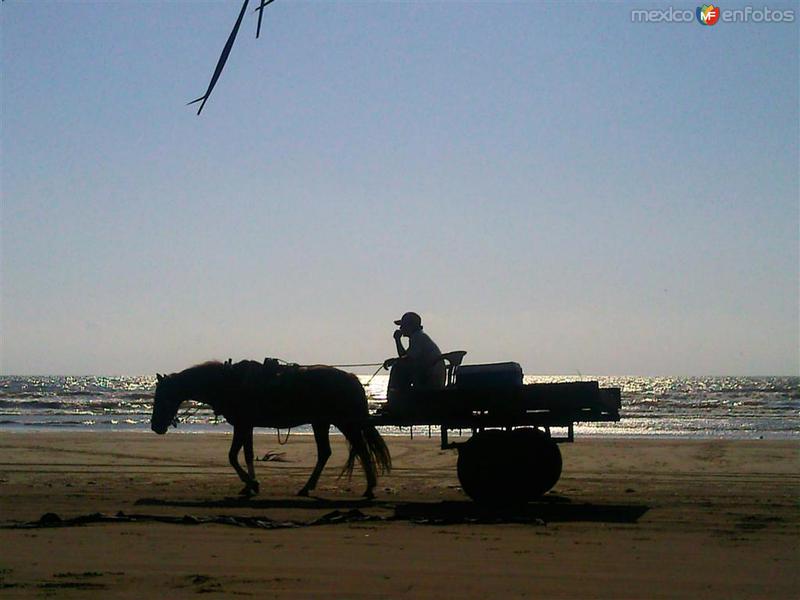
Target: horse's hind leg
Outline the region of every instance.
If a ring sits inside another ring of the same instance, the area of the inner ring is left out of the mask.
[[[312,424],[315,440],[317,447],[317,462],[313,471],[307,483],[298,493],[299,496],[308,496],[310,491],[315,489],[319,478],[331,454],[329,438],[329,424]]]
[[[249,495],[252,489],[252,481],[250,476],[240,465],[238,461],[238,454],[242,447],[246,443],[248,429],[252,437],[252,428],[246,428],[239,426],[234,426],[233,440],[229,452],[229,461],[231,465],[235,470],[240,479],[245,483],[245,487],[239,493],[243,495]]]

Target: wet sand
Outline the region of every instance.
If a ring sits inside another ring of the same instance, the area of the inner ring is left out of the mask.
[[[241,486],[227,463],[228,434],[76,433],[0,433],[0,586],[4,597],[141,597],[252,596],[262,598],[800,598],[800,443],[784,441],[579,440],[563,446],[564,470],[560,483],[545,498],[521,510],[483,512],[461,494],[455,472],[456,452],[440,450],[436,439],[388,438],[396,470],[381,479],[374,502],[361,500],[364,478],[336,479],[346,453],[340,437],[334,437],[334,454],[313,499],[293,496],[309,475],[314,459],[313,438],[293,435],[287,445],[279,446],[273,433],[256,437],[256,454],[278,453],[278,459],[256,463],[263,493],[246,501],[235,496]]]

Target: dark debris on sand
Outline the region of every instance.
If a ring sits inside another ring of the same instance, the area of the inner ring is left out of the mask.
[[[562,503],[540,503],[511,508],[482,506],[471,502],[442,502],[438,503],[410,503],[384,504],[383,508],[393,508],[392,516],[382,516],[364,513],[358,508],[343,510],[337,509],[309,521],[275,520],[265,516],[220,515],[212,516],[199,516],[188,514],[181,516],[140,513],[129,514],[120,511],[115,514],[93,513],[70,518],[63,518],[52,512],[45,513],[38,521],[0,525],[5,529],[28,529],[70,527],[99,523],[124,523],[153,522],[192,526],[213,524],[269,530],[376,521],[401,521],[424,525],[491,524],[509,523],[543,526],[550,522],[590,521],[614,523],[635,523],[648,510],[648,506],[634,505],[603,505]],[[762,524],[746,524],[755,527]]]

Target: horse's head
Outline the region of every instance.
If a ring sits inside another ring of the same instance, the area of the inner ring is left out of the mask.
[[[151,429],[158,434],[164,434],[175,420],[179,408],[184,399],[179,392],[174,375],[172,376],[157,374],[157,378],[151,423]]]

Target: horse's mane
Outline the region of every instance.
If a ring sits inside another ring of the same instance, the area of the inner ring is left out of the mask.
[[[225,364],[217,360],[210,360],[192,366],[188,368],[181,372],[181,374],[187,374],[198,375],[203,373],[207,373],[211,371],[215,371],[222,367]]]
[[[171,375],[168,377],[179,379],[194,387],[198,386],[202,387],[207,386],[212,382],[218,380],[223,372],[226,364],[216,360],[212,360],[195,365],[177,373]]]
[[[189,367],[189,369],[204,369],[202,370],[223,366],[221,365],[225,364],[217,360],[207,360],[207,361],[199,363],[193,366]]]
[[[224,364],[220,361],[216,360],[210,360],[198,364],[188,368],[191,369],[200,369],[210,367],[216,367]]]

